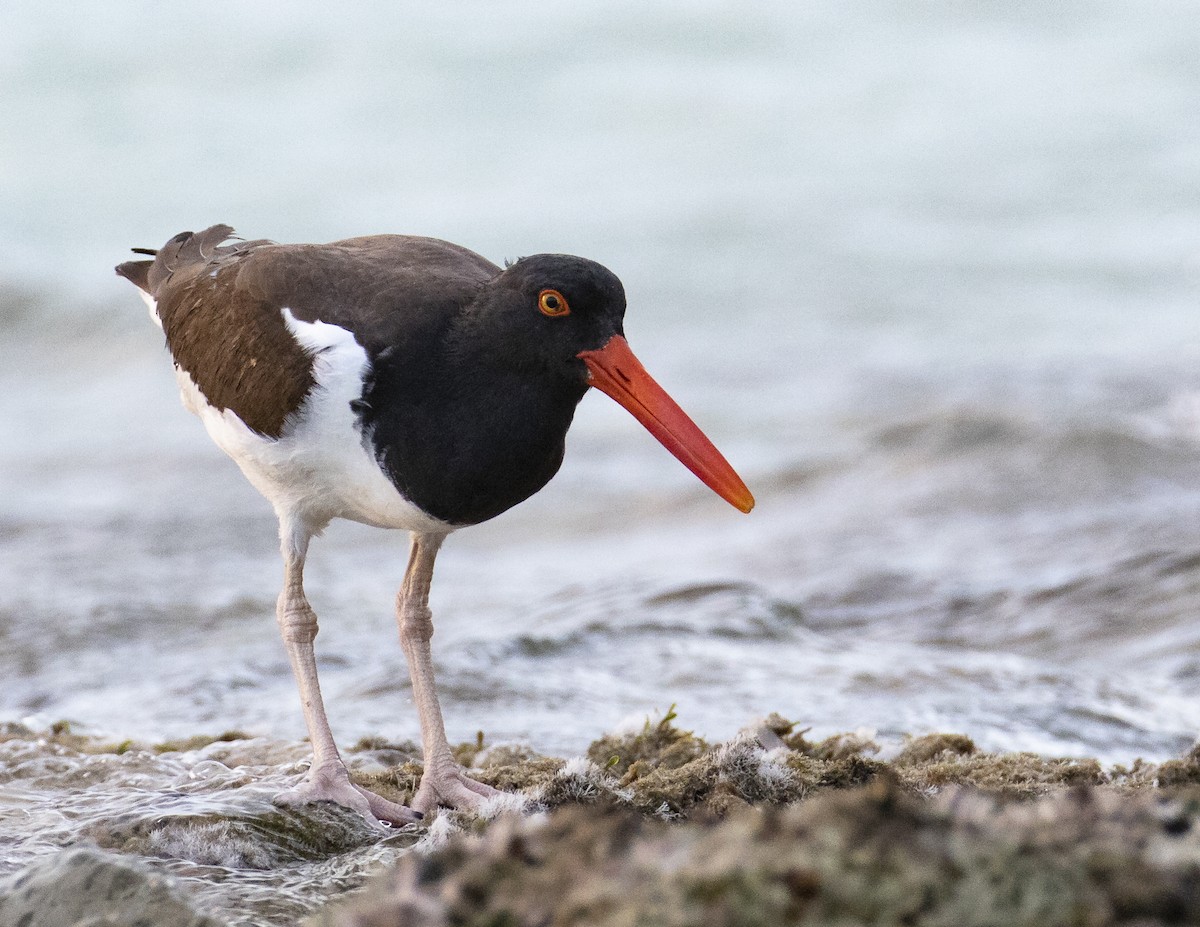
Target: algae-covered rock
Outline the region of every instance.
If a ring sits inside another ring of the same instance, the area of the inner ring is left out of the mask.
[[[901,751],[892,762],[898,766],[911,766],[926,763],[940,758],[952,756],[971,756],[977,752],[977,747],[972,739],[964,735],[936,733],[908,739]]]
[[[329,802],[314,803],[298,808],[276,806],[265,796],[240,795],[221,802],[196,802],[196,808],[165,814],[160,810],[138,811],[94,820],[81,833],[102,848],[147,857],[187,860],[197,864],[244,869],[270,870],[298,862],[324,859],[377,842],[380,833],[355,812]]]
[[[171,925],[175,927],[220,927],[220,922],[196,910],[174,882],[129,859],[95,850],[81,848],[40,860],[0,883],[0,927],[147,927],[151,925]]]
[[[1042,794],[1049,790],[1079,785],[1100,785],[1108,781],[1108,777],[1098,762],[1092,759],[1046,758],[1031,753],[962,755],[942,753],[922,763],[896,764],[902,779],[917,788],[934,789],[954,784],[965,785],[1015,796]]]
[[[1160,787],[1167,788],[1175,786],[1200,784],[1200,745],[1196,745],[1183,759],[1165,761],[1153,771],[1156,780],[1156,784]]]
[[[551,813],[548,818],[507,818],[459,836],[428,855],[415,854],[350,907],[325,911],[315,923],[326,927],[381,924],[498,925],[715,925],[837,924],[918,925],[1139,925],[1200,922],[1200,789],[1186,789],[1200,767],[1200,751],[1159,765],[1136,762],[1132,770],[1106,771],[1095,760],[983,753],[967,735],[941,733],[909,739],[890,763],[874,758],[880,749],[871,736],[854,732],[812,741],[792,722],[773,714],[725,744],[712,744],[674,725],[671,713],[632,732],[600,738],[585,756],[562,762],[519,751],[475,754],[484,780],[519,789]]]
[[[524,744],[487,744],[482,736],[454,750],[473,776],[514,794],[474,812],[439,812],[420,825],[386,835],[347,810],[326,805],[281,810],[270,797],[304,773],[308,744],[225,735],[134,747],[73,732],[68,724],[41,731],[0,724],[0,782],[19,793],[105,794],[110,804],[70,819],[45,806],[49,848],[71,847],[81,838],[179,873],[210,903],[239,888],[254,899],[256,924],[293,923],[319,899],[356,887],[376,863],[407,853],[412,858],[364,895],[358,908],[326,912],[322,924],[655,925],[829,924],[1006,925],[1139,925],[1200,922],[1199,881],[1200,749],[1177,759],[1104,768],[1094,760],[986,753],[965,735],[940,733],[911,738],[887,761],[870,733],[860,732],[810,739],[809,730],[773,714],[723,743],[711,743],[677,726],[673,711],[627,732],[599,738],[585,756],[546,757]],[[353,779],[401,802],[416,790],[423,772],[417,744],[372,738],[345,752]],[[279,879],[295,890],[287,899],[259,890]],[[118,913],[96,915],[91,925],[125,924]],[[141,895],[128,902],[136,915]]]
[[[636,731],[606,735],[591,743],[585,756],[567,760],[541,756],[525,745],[484,746],[482,737],[454,749],[476,778],[505,791],[518,793],[538,808],[605,802],[628,806],[648,816],[670,819],[710,813],[721,815],[748,804],[785,804],[800,801],[817,790],[858,788],[887,773],[916,792],[932,794],[953,785],[965,785],[1013,797],[1029,797],[1080,785],[1110,785],[1123,788],[1162,787],[1200,783],[1200,751],[1158,765],[1136,762],[1131,770],[1107,771],[1092,759],[1042,757],[1033,753],[997,754],[982,752],[968,735],[941,732],[910,738],[890,762],[875,758],[881,749],[870,734],[852,731],[811,742],[795,723],[774,714],[750,726],[727,744],[713,744],[675,725],[674,709],[659,719],[649,719]],[[394,767],[373,773],[355,772],[355,781],[396,801],[408,801],[419,786],[422,764],[410,755]]]
[[[694,761],[707,750],[706,742],[689,731],[684,731],[671,724],[677,716],[673,706],[657,724],[648,718],[640,731],[621,735],[607,735],[592,743],[587,752],[588,758],[614,775],[630,781],[658,769],[675,769]]]
[[[460,836],[429,855],[412,854],[352,902],[321,911],[309,927],[388,925],[615,927],[634,925],[729,927],[745,925],[836,924],[1058,927],[1194,923],[1200,914],[1200,837],[1195,826],[1200,800],[1164,802],[1148,793],[1135,795],[1081,788],[1023,802],[955,788],[930,801],[914,795],[892,776],[880,776],[867,788],[826,792],[797,805],[739,809],[723,819],[670,824],[612,807],[558,809],[547,818],[503,818],[481,836]]]
[[[163,742],[154,744],[152,749],[157,753],[184,752],[198,750],[215,743],[230,743],[252,739],[250,734],[237,730],[233,730],[216,735],[195,735],[191,737]]]

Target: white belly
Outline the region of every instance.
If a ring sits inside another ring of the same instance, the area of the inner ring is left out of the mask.
[[[255,433],[231,410],[220,411],[209,404],[187,372],[175,367],[184,405],[200,417],[213,441],[236,462],[250,482],[271,502],[281,520],[302,521],[315,532],[339,517],[379,527],[430,533],[447,533],[452,527],[420,510],[401,495],[379,466],[349,403],[361,397],[368,360],[365,352],[348,331],[336,325],[298,321],[285,308],[284,317],[296,340],[313,354],[313,375],[317,385],[287,423],[284,436],[274,440]]]

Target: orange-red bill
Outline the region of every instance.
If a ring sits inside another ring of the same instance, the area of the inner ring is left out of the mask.
[[[614,399],[626,409],[661,443],[704,483],[720,496],[741,511],[747,513],[754,507],[754,498],[744,483],[719,451],[687,415],[644,369],[622,336],[614,335],[602,348],[577,354],[589,370],[589,383]]]

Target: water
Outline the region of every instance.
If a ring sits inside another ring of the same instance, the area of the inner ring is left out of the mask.
[[[952,9],[884,3],[665,3],[487,4],[215,5],[170,11],[133,0],[67,11],[15,0],[0,10],[0,712],[0,718],[149,740],[239,728],[289,744],[304,737],[296,696],[272,619],[279,571],[271,512],[180,406],[159,335],[112,264],[179,231],[225,220],[250,237],[319,241],[379,230],[438,235],[499,259],[545,250],[584,253],[615,269],[631,297],[627,333],[644,363],[719,444],[758,495],[758,509],[745,518],[715,499],[604,396],[582,403],[561,475],[533,501],[447,542],[434,586],[435,654],[451,739],[527,740],[544,752],[570,753],[622,720],[678,706],[682,722],[715,739],[773,709],[826,733],[866,726],[893,747],[905,733],[965,730],[985,748],[1096,756],[1109,763],[1178,755],[1200,731],[1200,325],[1196,309],[1200,207],[1199,31],[1188,3],[963,4]],[[315,547],[306,578],[323,627],[317,646],[332,723],[339,740],[418,734],[390,608],[406,557],[403,536],[338,524]],[[7,869],[59,845],[18,816],[6,799]],[[72,762],[20,801],[52,804],[87,788]],[[185,772],[152,758],[140,772],[149,814]],[[101,816],[119,813],[116,789],[92,795]]]

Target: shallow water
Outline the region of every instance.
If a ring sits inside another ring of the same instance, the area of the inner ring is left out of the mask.
[[[52,11],[18,0],[0,17],[0,422],[0,718],[149,740],[236,728],[297,745],[304,727],[272,615],[279,574],[271,512],[180,406],[158,333],[111,265],[179,230],[227,220],[249,236],[324,240],[375,230],[440,235],[499,259],[547,249],[588,254],[615,269],[631,297],[626,331],[643,361],[723,449],[756,493],[759,507],[745,518],[710,495],[604,396],[584,399],[560,476],[528,504],[446,543],[434,588],[435,655],[451,739],[528,740],[548,754],[577,751],[601,731],[677,703],[682,722],[718,740],[769,709],[826,733],[866,726],[893,747],[904,733],[965,730],[985,749],[1026,749],[1119,762],[1178,755],[1200,727],[1200,324],[1197,320],[1200,68],[1187,4],[972,5],[941,11],[875,3],[633,5],[601,0],[564,8],[363,4],[283,15],[269,6],[170,13],[130,0],[97,10]],[[338,740],[416,737],[416,722],[390,608],[406,557],[403,536],[338,524],[313,549],[307,586],[319,615],[322,680]],[[80,788],[72,775],[5,787],[6,869],[72,838],[18,808],[60,803]],[[167,814],[184,771],[157,757],[138,770],[146,804]],[[88,798],[119,817],[126,782]]]
[[[89,752],[51,737],[31,737],[11,729],[0,734],[0,814],[20,826],[7,830],[3,843],[6,869],[61,848],[87,843],[106,851],[139,857],[156,871],[174,878],[185,896],[200,909],[236,924],[295,923],[320,903],[354,887],[420,839],[415,827],[382,836],[355,815],[333,806],[312,806],[301,811],[274,807],[271,795],[296,781],[306,764],[306,746],[258,739],[212,744],[199,749],[158,753],[137,747],[121,754]],[[352,765],[372,769],[372,760],[358,755]]]

